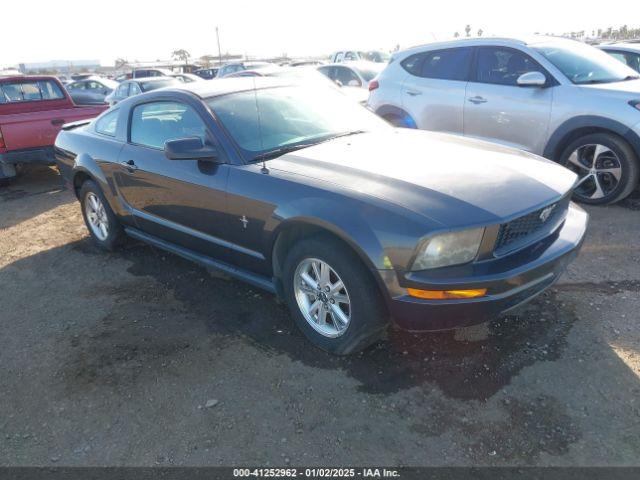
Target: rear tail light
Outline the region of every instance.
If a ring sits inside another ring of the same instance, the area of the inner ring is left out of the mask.
[[[6,148],[6,145],[3,138],[1,128],[0,130],[0,148]]]
[[[375,80],[370,81],[368,86],[368,90],[371,91],[372,91],[379,88],[379,83],[377,79],[373,79]]]

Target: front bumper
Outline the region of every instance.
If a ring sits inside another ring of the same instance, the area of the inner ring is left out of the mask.
[[[436,272],[408,272],[401,277],[393,270],[383,270],[379,271],[389,293],[389,309],[394,322],[401,328],[412,331],[427,331],[451,329],[485,322],[530,300],[555,283],[567,266],[576,256],[584,240],[589,215],[577,205],[571,204],[564,222],[552,235],[506,257],[492,259],[466,266],[440,269]],[[487,296],[473,299],[439,300],[426,300],[409,297],[406,288],[433,290],[487,289]]]

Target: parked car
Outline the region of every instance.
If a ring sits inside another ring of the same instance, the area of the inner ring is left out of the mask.
[[[243,62],[230,63],[223,66],[219,68],[216,78],[222,78],[234,73],[239,72],[245,70],[256,70],[258,69],[271,67],[274,65],[268,62],[250,61]]]
[[[219,68],[208,68],[206,69],[201,69],[194,71],[194,74],[206,80],[210,80],[216,77],[219,70]]]
[[[148,69],[135,69],[131,72],[119,75],[114,80],[118,82],[122,82],[131,79],[136,79],[154,77],[160,77],[171,76],[172,72],[170,70],[161,68],[150,68]]]
[[[56,159],[67,185],[76,193],[91,237],[102,248],[113,249],[124,234],[227,273],[280,296],[287,302],[297,326],[317,346],[335,354],[354,353],[378,339],[392,317],[399,326],[412,330],[440,330],[482,322],[530,299],[554,283],[581,246],[587,224],[587,214],[569,200],[577,175],[543,158],[497,145],[446,135],[394,128],[368,110],[348,100],[334,88],[293,86],[276,78],[237,78],[187,84],[127,99],[93,122],[67,126],[56,141]]]
[[[369,82],[375,78],[385,67],[379,63],[364,61],[357,61],[355,62],[348,62],[337,64],[329,64],[318,67],[318,71],[320,72],[336,83],[341,86],[363,88],[368,90]]]
[[[386,63],[390,60],[391,56],[388,52],[377,50],[373,50],[365,52],[364,56],[364,60],[365,60],[377,63]]]
[[[631,68],[637,72],[640,72],[640,43],[618,43],[614,44],[600,45],[597,47],[599,48]]]
[[[54,160],[53,151],[54,139],[64,123],[93,118],[106,109],[106,106],[83,107],[76,106],[57,78],[49,76],[21,76],[0,77],[0,181],[5,183],[14,177],[22,164],[52,164]]]
[[[76,104],[102,104],[106,103],[105,99],[107,95],[111,94],[120,84],[112,80],[99,77],[89,77],[88,79],[72,82],[66,85],[67,90]]]
[[[194,74],[186,73],[173,73],[169,76],[173,78],[174,78],[183,83],[190,83],[204,80],[199,76]]]
[[[271,77],[286,78],[296,82],[301,82],[313,85],[317,85],[321,88],[326,88],[328,84],[336,88],[340,88],[342,93],[363,105],[367,105],[368,93],[367,89],[351,87],[349,86],[344,87],[319,71],[316,67],[285,67],[273,66],[275,67],[264,68],[256,70],[244,70],[229,75],[224,78],[251,77]]]
[[[364,51],[350,50],[342,50],[333,53],[330,57],[330,63],[339,63],[349,61],[353,61],[366,60],[366,55]]]
[[[112,106],[129,97],[153,90],[166,87],[178,85],[178,84],[183,83],[174,78],[166,76],[168,77],[151,77],[124,81],[109,95],[104,100],[111,106]]]
[[[459,134],[505,144],[553,159],[577,173],[580,178],[574,197],[581,202],[596,204],[612,203],[628,196],[638,184],[640,144],[640,81],[637,73],[594,47],[572,40],[544,37],[534,37],[527,40],[503,39],[472,39],[426,45],[397,53],[389,65],[370,86],[369,107],[395,125]]]

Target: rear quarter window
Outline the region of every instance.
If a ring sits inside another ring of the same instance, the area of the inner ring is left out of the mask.
[[[102,116],[96,121],[95,131],[100,134],[115,137],[118,123],[119,110],[115,110],[109,112]]]
[[[409,73],[415,76],[426,78],[449,80],[463,81],[468,79],[470,67],[472,48],[464,47],[424,52],[412,55],[401,62],[402,67]]]

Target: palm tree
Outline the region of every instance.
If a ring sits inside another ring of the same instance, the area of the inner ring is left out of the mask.
[[[179,49],[172,52],[172,58],[184,61],[186,67],[187,65],[188,67],[188,62],[191,57],[190,53],[187,51],[183,49]]]
[[[458,38],[460,37],[460,33],[456,31],[454,34],[454,38]]]
[[[482,36],[484,32],[483,33],[483,29],[479,29],[477,33],[477,36],[480,37]]]
[[[471,27],[468,23],[465,28],[466,36],[466,37],[470,37]]]

